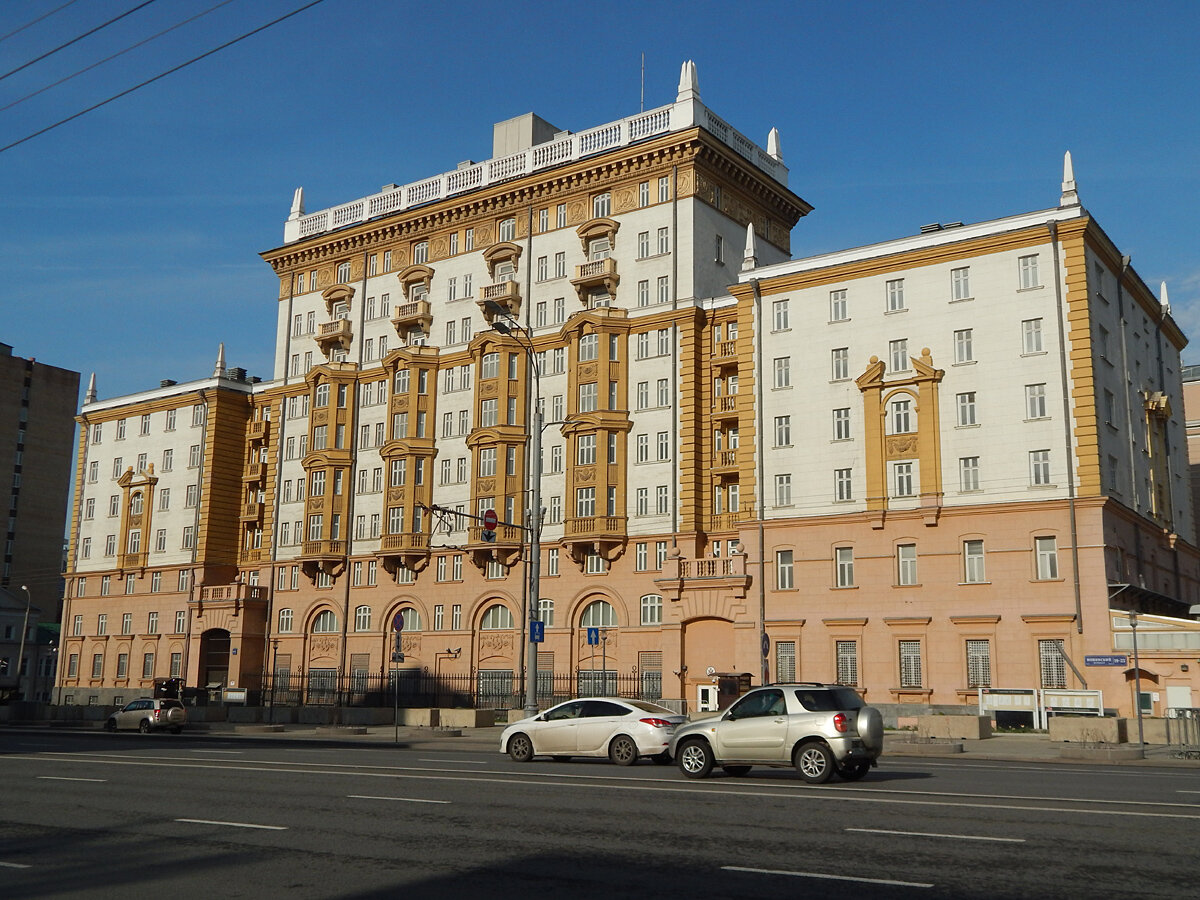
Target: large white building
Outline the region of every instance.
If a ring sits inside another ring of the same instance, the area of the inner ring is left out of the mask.
[[[493,158],[310,214],[297,191],[280,246],[262,255],[280,277],[274,374],[261,384],[219,361],[211,379],[84,405],[61,680],[64,701],[107,703],[145,691],[152,678],[178,674],[193,686],[233,686],[315,701],[365,703],[392,672],[469,687],[479,703],[510,703],[519,692],[525,654],[532,403],[544,412],[539,618],[547,635],[536,664],[543,692],[631,690],[708,706],[721,673],[845,681],[879,704],[970,704],[982,686],[1076,687],[1084,656],[1121,647],[1110,594],[1179,628],[1198,581],[1177,402],[1182,334],[1079,203],[1069,172],[1057,208],[985,223],[939,227],[899,241],[791,262],[790,230],[811,208],[790,189],[775,132],[759,147],[701,104],[694,67],[685,64],[674,103],[579,133],[560,132],[532,114],[495,126]],[[1108,706],[1132,704],[1119,681],[1102,682]],[[491,541],[478,517],[492,508],[502,521]],[[1177,688],[1191,684],[1174,669],[1155,674]]]

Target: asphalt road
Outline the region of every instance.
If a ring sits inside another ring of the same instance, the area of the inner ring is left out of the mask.
[[[1195,847],[1200,843],[1200,773],[1192,770],[886,758],[862,782],[808,786],[789,770],[755,770],[748,776],[689,781],[674,768],[642,764],[626,770],[594,761],[514,763],[497,753],[202,736],[75,734],[0,731],[0,897],[404,897],[408,898],[607,897],[769,898],[780,897],[1200,897]]]

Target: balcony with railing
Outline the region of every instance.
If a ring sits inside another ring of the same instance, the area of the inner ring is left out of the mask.
[[[257,521],[262,515],[264,506],[262,502],[254,501],[243,505],[240,515],[240,521]]]
[[[427,566],[429,558],[430,534],[422,532],[404,532],[381,535],[379,551],[374,555],[380,559],[386,571],[393,574],[400,565],[417,573]]]
[[[249,423],[248,438],[254,440],[258,440],[265,439],[269,433],[270,422],[266,420],[256,420]]]
[[[314,339],[322,351],[327,354],[334,348],[348,350],[352,339],[352,322],[347,318],[340,318],[328,322],[320,323]]]
[[[576,564],[582,566],[586,557],[592,554],[596,554],[611,562],[621,555],[627,540],[627,518],[623,516],[597,516],[593,517],[575,517],[564,519],[562,542],[567,548]]]
[[[261,480],[265,473],[266,465],[260,462],[253,462],[248,464],[244,471],[242,480],[245,482],[255,482]]]
[[[394,306],[394,315],[391,321],[398,334],[404,337],[411,331],[416,330],[428,335],[432,327],[433,319],[431,303],[427,300],[416,300]]]
[[[503,280],[491,284],[483,285],[480,289],[477,304],[485,314],[485,318],[490,322],[492,318],[488,313],[490,303],[495,303],[505,309],[510,316],[517,317],[521,308],[522,300],[519,283],[514,280]]]
[[[614,297],[620,280],[615,259],[611,257],[590,261],[576,266],[576,276],[570,280],[576,290],[581,302],[587,304],[588,297],[594,292],[604,292],[610,298]]]
[[[525,530],[521,526],[502,524],[497,525],[491,540],[485,539],[483,526],[476,524],[468,527],[468,538],[467,549],[472,563],[482,571],[486,569],[487,564],[492,561],[498,561],[507,566],[515,565],[520,559],[527,537]]]
[[[750,581],[744,552],[727,556],[696,559],[686,559],[680,556],[668,557],[663,563],[661,575],[654,580],[666,600],[678,601],[684,592],[690,589],[710,590],[714,589],[730,591],[733,597],[744,600]]]
[[[737,358],[737,341],[734,340],[716,342],[714,347],[713,358],[714,363],[725,364]]]
[[[715,533],[733,531],[742,523],[754,518],[753,508],[739,510],[710,515],[708,521],[708,532]]]
[[[736,470],[739,464],[738,449],[732,449],[715,451],[712,458],[712,466],[714,472],[726,472]]]
[[[737,394],[719,396],[714,398],[713,409],[713,414],[715,418],[736,418],[739,414]]]

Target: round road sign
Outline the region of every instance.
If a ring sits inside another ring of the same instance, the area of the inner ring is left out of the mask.
[[[393,627],[396,632],[400,632],[404,630],[403,612],[397,612],[394,617],[393,622]]]
[[[497,512],[493,509],[487,509],[483,515],[483,524],[485,529],[493,532],[496,528],[498,521]]]
[[[768,657],[769,653],[770,644],[768,635],[764,632],[761,638],[761,651],[764,658]]]

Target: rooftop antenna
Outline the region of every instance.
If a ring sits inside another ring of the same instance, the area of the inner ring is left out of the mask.
[[[639,112],[644,112],[644,86],[645,64],[645,56],[644,51],[641,54],[641,82],[640,97]]]

